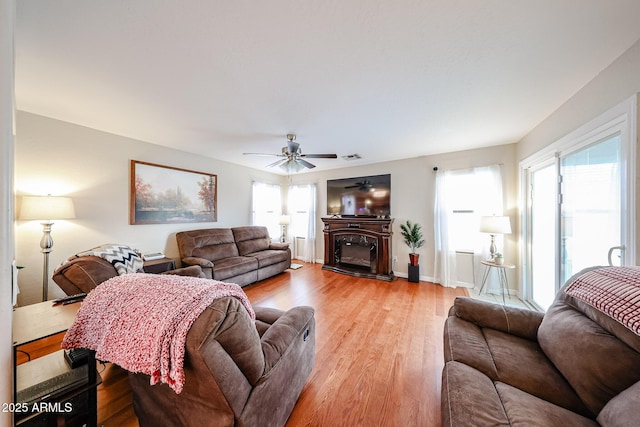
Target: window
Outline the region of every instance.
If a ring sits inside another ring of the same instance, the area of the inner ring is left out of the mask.
[[[308,185],[295,185],[289,187],[288,196],[288,212],[291,219],[289,231],[290,236],[293,237],[293,241],[296,246],[294,249],[295,256],[307,262],[315,262],[315,239],[316,195],[316,184]]]
[[[289,197],[288,212],[291,219],[291,223],[289,232],[292,238],[300,237],[304,237],[307,235],[308,225],[310,190],[309,186],[291,186],[289,189]]]
[[[252,225],[266,226],[269,232],[270,237],[274,239],[281,235],[279,221],[282,207],[281,200],[281,189],[280,185],[262,183],[254,181],[252,189]]]
[[[436,256],[434,281],[445,286],[473,286],[473,283],[467,283],[459,280],[456,259],[456,252],[473,253],[474,271],[481,271],[479,264],[480,260],[488,257],[489,240],[487,235],[479,232],[479,216],[503,214],[502,183],[499,165],[485,167],[455,171],[438,171],[436,178],[435,225],[435,244]],[[502,245],[501,236],[496,236],[496,243],[500,249]]]

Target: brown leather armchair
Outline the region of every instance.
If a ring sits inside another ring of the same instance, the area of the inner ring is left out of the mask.
[[[185,362],[185,379],[183,391],[178,395],[166,384],[150,385],[150,376],[130,372],[129,377],[134,399],[134,409],[141,426],[284,426],[313,367],[315,359],[315,324],[313,308],[304,306],[292,308],[286,312],[272,308],[254,307],[256,318],[255,324],[237,298],[225,297],[216,300],[202,313],[192,326],[187,336]]]
[[[100,257],[96,256],[81,256],[59,266],[54,272],[52,277],[56,284],[68,295],[75,295],[81,293],[87,293],[103,282],[118,275],[117,271],[111,263]],[[166,274],[174,274],[198,277],[205,277],[200,266],[191,266],[166,272]]]

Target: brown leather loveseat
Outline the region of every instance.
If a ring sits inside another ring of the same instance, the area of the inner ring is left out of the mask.
[[[546,314],[528,310],[502,306],[462,297],[456,298],[444,327],[444,347],[445,365],[442,375],[442,426],[507,426],[511,425],[542,426],[640,426],[640,268],[609,267],[585,270],[566,282]]]
[[[260,226],[245,226],[232,228],[220,228],[193,230],[177,233],[176,238],[181,259],[183,265],[200,266],[207,278],[233,283],[243,286],[262,280],[280,273],[289,268],[291,264],[291,252],[287,244],[271,242],[267,228]]]

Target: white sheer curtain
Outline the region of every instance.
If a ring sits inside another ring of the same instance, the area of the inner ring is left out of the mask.
[[[315,263],[316,257],[316,195],[317,193],[316,184],[309,184],[305,185],[294,185],[289,187],[288,209],[291,220],[291,224],[290,231],[297,245],[300,237],[304,239],[302,254],[302,260],[311,263]]]
[[[280,185],[257,182],[254,181],[252,187],[252,208],[251,225],[267,226],[271,239],[276,239],[281,235],[279,221],[281,213],[281,189]]]
[[[480,215],[503,215],[503,198],[502,181],[499,164],[466,170],[438,171],[436,175],[436,186],[434,206],[434,236],[435,240],[434,281],[448,287],[454,287],[461,284],[457,276],[456,251],[474,251],[474,269],[476,273],[475,282],[482,271],[480,260],[488,258],[489,236],[478,231]],[[501,247],[501,236],[497,236],[497,244]]]

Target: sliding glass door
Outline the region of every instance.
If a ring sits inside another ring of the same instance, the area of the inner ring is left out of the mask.
[[[550,306],[559,288],[574,274],[587,267],[603,265],[627,265],[635,263],[635,146],[635,110],[631,109],[615,115],[599,118],[554,144],[554,149],[521,162],[526,207],[523,218],[523,286],[525,299],[544,310]]]
[[[621,231],[621,166],[621,151],[620,134],[615,134],[593,145],[561,158],[562,191],[561,196],[561,284],[582,269],[591,266],[608,264],[608,253],[611,248],[623,246]]]
[[[531,273],[532,293],[531,297],[538,306],[545,308],[551,304],[556,293],[556,261],[557,257],[556,242],[557,194],[558,189],[557,168],[556,162],[543,164],[540,168],[531,171],[530,215],[531,221],[531,263],[532,269]]]

